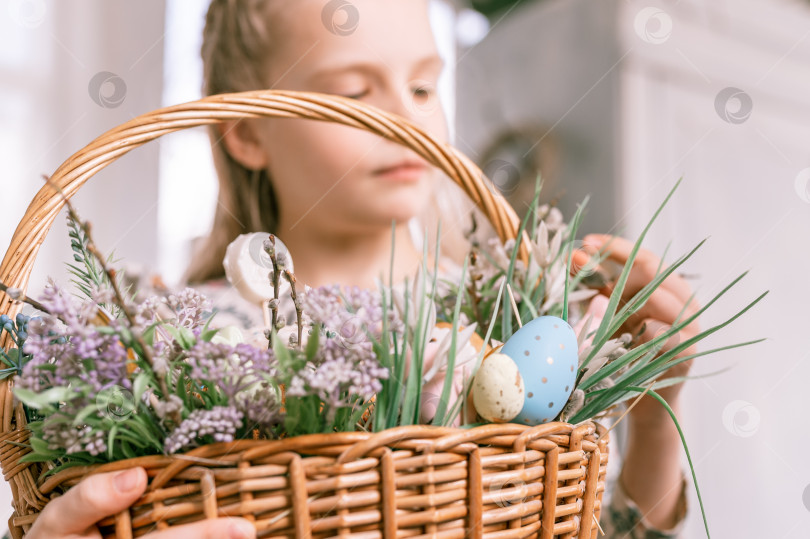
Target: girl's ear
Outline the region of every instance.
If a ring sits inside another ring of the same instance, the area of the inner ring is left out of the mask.
[[[255,170],[266,168],[268,164],[267,156],[261,144],[253,125],[249,121],[241,120],[223,122],[218,127],[222,141],[231,157],[248,169]]]

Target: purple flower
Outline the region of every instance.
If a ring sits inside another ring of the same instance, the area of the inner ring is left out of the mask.
[[[182,411],[183,407],[183,401],[178,395],[170,394],[167,399],[156,400],[153,404],[152,402],[154,412],[157,417],[163,420],[170,417],[174,414]]]
[[[310,366],[301,370],[295,374],[288,390],[288,395],[304,397],[310,394],[317,394],[325,404],[335,407],[350,406],[358,396],[366,401],[382,389],[380,380],[388,378],[388,370],[380,365],[375,359],[364,359],[356,363],[350,358],[343,356],[338,356],[315,366]]]
[[[283,418],[281,411],[281,402],[276,390],[267,383],[263,382],[250,390],[239,393],[235,399],[237,409],[241,411],[244,415],[246,427],[250,430],[254,428],[259,428],[266,429],[282,422]]]
[[[209,437],[215,442],[230,442],[234,440],[236,433],[242,426],[243,413],[238,410],[233,406],[218,406],[208,410],[195,410],[178,426],[174,430],[165,440],[165,451],[171,454],[186,450],[208,442],[205,438]]]
[[[105,432],[93,429],[85,425],[77,427],[72,425],[72,418],[78,413],[78,408],[73,412],[66,410],[50,416],[44,420],[41,430],[41,438],[48,444],[48,448],[52,450],[64,450],[68,454],[87,452],[94,456],[104,453],[107,449]]]
[[[141,331],[156,322],[158,310],[164,301],[160,296],[152,296],[131,307],[135,324],[135,330],[139,330]]]
[[[355,287],[346,287],[342,289],[337,285],[309,289],[303,299],[303,309],[310,320],[316,325],[321,325],[327,332],[334,333],[339,337],[352,343],[367,342],[369,335],[378,340],[382,333],[384,316],[381,295],[376,291]],[[389,328],[395,331],[402,325],[393,310],[389,310],[388,317]]]
[[[374,344],[381,339],[386,316],[389,329],[401,332],[403,325],[392,309],[386,314],[383,308],[381,295],[375,291],[354,287],[341,289],[338,285],[309,290],[303,300],[304,311],[315,326],[312,331],[320,331],[319,350],[305,367],[292,374],[287,392],[290,397],[316,396],[326,405],[328,417],[333,417],[338,408],[353,406],[358,399],[367,400],[382,389],[381,380],[388,378],[389,371],[380,364],[375,353]]]
[[[221,391],[230,401],[240,392],[257,383],[266,376],[273,376],[275,371],[272,366],[273,352],[265,349],[259,349],[247,344],[241,343],[234,346],[222,343],[200,341],[188,351],[187,363],[191,366],[190,377]]]
[[[18,381],[18,386],[39,392],[52,387],[87,384],[89,393],[96,394],[103,390],[116,385],[130,390],[131,382],[127,375],[127,352],[116,336],[103,333],[88,323],[88,317],[95,316],[97,307],[91,302],[79,304],[54,284],[48,283],[42,302],[49,311],[63,318],[64,324],[51,315],[29,321],[29,334],[23,351],[32,356]]]

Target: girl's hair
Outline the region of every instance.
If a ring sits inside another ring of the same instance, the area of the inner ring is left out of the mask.
[[[268,87],[270,83],[263,79],[274,42],[282,37],[271,29],[271,22],[283,5],[273,0],[212,0],[207,13],[202,45],[203,75],[203,91],[205,95],[254,90]],[[223,259],[228,245],[240,234],[258,231],[276,233],[278,208],[271,180],[266,170],[250,170],[231,157],[221,142],[221,131],[214,125],[209,128],[215,167],[219,181],[219,195],[212,230],[202,246],[197,250],[186,275],[188,283],[199,283],[224,276]],[[434,189],[426,221],[429,241],[435,238],[438,217],[442,215],[442,255],[458,262],[466,255],[469,244],[464,240],[463,229],[469,222],[470,202],[459,188],[443,176]],[[415,235],[418,244],[421,235]]]
[[[273,36],[269,25],[272,0],[212,0],[207,13],[201,53],[203,62],[203,94],[208,95],[261,89],[268,86],[262,75],[266,70],[268,54],[273,50]],[[185,278],[191,283],[198,283],[224,276],[223,261],[228,244],[240,234],[257,231],[276,232],[278,210],[272,184],[266,170],[250,170],[231,157],[222,143],[219,126],[213,125],[209,129],[215,166],[219,180],[219,195],[212,229],[202,248],[198,249]]]

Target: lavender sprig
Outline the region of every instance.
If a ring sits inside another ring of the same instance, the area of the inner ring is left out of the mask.
[[[61,188],[48,177],[44,180],[61,195],[70,217],[84,233],[87,242],[86,249],[96,258],[101,270],[107,279],[114,295],[113,301],[120,309],[131,327],[136,327],[136,321],[133,312],[129,309],[118,284],[115,274],[97,248],[91,232],[91,226],[89,222],[82,220],[72,204]],[[150,351],[139,332],[131,332],[132,338],[138,346],[143,356],[150,368],[154,369],[154,360]],[[168,398],[170,393],[164,376],[158,376],[158,381],[164,399]],[[180,412],[174,412],[171,419],[178,425],[183,419]]]
[[[166,439],[165,446],[166,452],[170,454],[193,448],[205,442],[208,436],[215,442],[230,442],[234,440],[237,432],[242,426],[243,413],[238,410],[233,406],[218,406],[208,410],[196,410],[180,423]]]

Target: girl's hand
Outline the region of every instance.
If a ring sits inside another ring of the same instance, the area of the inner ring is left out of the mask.
[[[96,523],[109,516],[112,516],[130,506],[144,493],[147,485],[147,474],[143,468],[133,468],[126,471],[97,474],[86,478],[63,495],[49,502],[28,533],[26,539],[79,539],[102,538]],[[254,526],[246,520],[237,518],[222,518],[202,521],[149,534],[145,537],[149,539],[253,539],[256,535]]]
[[[681,277],[673,273],[652,294],[642,309],[628,319],[618,333],[629,332],[642,342],[647,342],[667,331],[677,319],[684,320],[697,312],[700,308],[694,300],[690,301],[692,290],[688,283]],[[639,249],[622,295],[622,305],[653,279],[662,261],[649,250]],[[628,261],[634,243],[620,237],[600,234],[591,234],[584,237],[585,248],[595,251],[606,245],[607,258],[624,266]],[[654,424],[667,415],[665,409],[651,397],[645,396],[630,413],[630,417],[638,422]],[[696,319],[662,345],[662,353],[699,334],[700,330]],[[659,378],[687,376],[692,360],[688,360],[677,365],[662,374]],[[677,384],[657,391],[671,406],[675,406],[682,384]],[[696,353],[696,347],[692,346],[678,354],[676,359]],[[610,282],[599,292],[609,296],[616,283]]]

